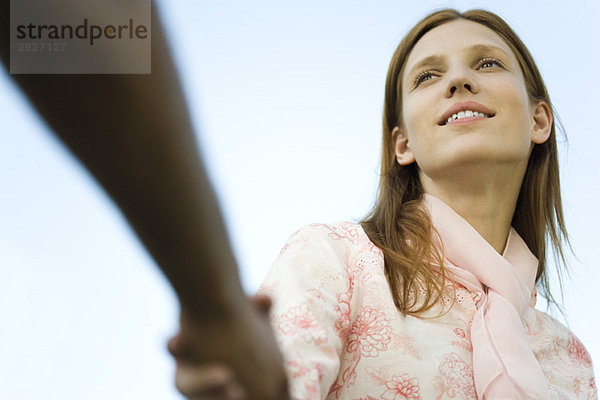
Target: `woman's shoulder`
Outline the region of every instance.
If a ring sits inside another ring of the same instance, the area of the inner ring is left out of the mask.
[[[596,398],[596,389],[592,361],[590,354],[582,342],[569,327],[546,312],[537,309],[533,309],[535,317],[534,323],[528,324],[527,331],[530,338],[532,349],[541,366],[543,371],[554,390],[569,392],[573,390],[577,393],[579,392],[592,398]]]
[[[372,242],[359,223],[348,221],[338,221],[331,223],[315,223],[303,226],[291,235],[283,250],[292,245],[301,244],[305,245],[301,247],[307,247],[310,245],[317,245],[326,246],[346,252],[350,251],[357,252],[368,252],[382,255],[381,250],[376,246]]]
[[[356,271],[361,270],[367,265],[377,267],[374,271],[383,271],[383,253],[369,239],[360,224],[347,221],[341,221],[332,223],[316,223],[303,226],[291,235],[283,247],[270,272],[300,274],[317,276],[329,274],[342,273],[351,277]]]
[[[582,367],[591,369],[592,365],[591,356],[581,341],[573,331],[566,325],[548,313],[538,309],[533,309],[535,316],[535,322],[528,327],[528,332],[534,343],[539,347],[538,351],[546,354],[550,350],[559,354],[555,354],[564,360],[568,360],[574,366]]]
[[[296,291],[304,284],[309,291],[318,288],[328,292],[345,292],[349,287],[360,286],[363,281],[357,282],[356,279],[371,271],[371,276],[378,275],[383,276],[383,254],[368,238],[360,224],[347,221],[341,221],[332,223],[316,223],[303,226],[291,235],[273,264],[259,291],[271,294],[277,287],[282,288],[292,285]]]

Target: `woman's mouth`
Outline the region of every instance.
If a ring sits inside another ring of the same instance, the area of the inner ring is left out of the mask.
[[[451,124],[465,123],[494,117],[494,112],[481,104],[473,101],[455,103],[445,111],[439,123],[440,126]]]
[[[454,114],[440,125],[454,125],[466,123],[486,119],[493,117],[490,115],[478,112],[476,111],[467,110]]]

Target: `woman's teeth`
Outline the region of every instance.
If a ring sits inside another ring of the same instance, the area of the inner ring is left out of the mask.
[[[488,119],[489,115],[475,111],[469,110],[465,110],[454,114],[447,119],[446,123],[448,123],[455,120],[464,118],[469,117],[483,117]]]

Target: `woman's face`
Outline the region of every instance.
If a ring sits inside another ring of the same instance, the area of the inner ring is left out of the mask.
[[[539,109],[530,103],[518,61],[509,46],[492,30],[480,24],[465,20],[456,20],[437,27],[425,34],[415,45],[406,62],[402,77],[402,129],[395,129],[395,149],[399,164],[406,165],[416,161],[420,171],[435,180],[435,175],[452,173],[453,167],[478,167],[503,164],[510,165],[524,173],[533,143],[546,141],[533,131]],[[546,115],[550,111],[546,105]]]

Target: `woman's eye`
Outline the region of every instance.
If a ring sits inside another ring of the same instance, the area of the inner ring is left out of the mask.
[[[487,58],[489,59],[485,59],[481,60],[479,68],[481,69],[486,68],[498,67],[502,67],[504,66],[503,64],[500,60]]]
[[[415,87],[426,81],[431,79],[434,76],[432,72],[426,72],[419,74],[415,80]]]

